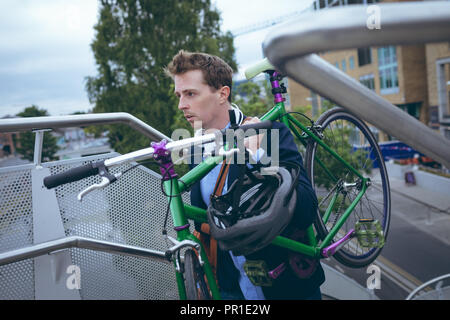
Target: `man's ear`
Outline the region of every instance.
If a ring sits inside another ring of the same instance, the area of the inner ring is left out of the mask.
[[[222,103],[226,103],[230,94],[230,87],[228,86],[222,86],[219,90],[220,98],[220,102]]]

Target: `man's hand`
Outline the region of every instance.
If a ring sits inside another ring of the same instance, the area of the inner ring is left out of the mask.
[[[260,146],[261,142],[263,138],[263,134],[257,134],[259,135],[255,135],[245,138],[244,140],[244,144],[245,148],[249,149],[255,155]],[[250,119],[248,118],[244,119],[246,120],[243,124],[247,125],[248,124],[252,124],[261,122],[261,120],[257,117],[251,117]]]

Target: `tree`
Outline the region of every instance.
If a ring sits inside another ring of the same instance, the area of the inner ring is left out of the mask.
[[[16,149],[19,154],[21,154],[21,158],[26,160],[33,161],[34,157],[35,134],[29,131],[21,132],[17,139],[18,145]],[[51,132],[45,132],[44,136],[42,152],[42,161],[48,161],[57,160],[57,157],[55,155],[59,148],[56,143],[56,138],[49,133]],[[39,109],[40,108],[34,105],[26,108],[21,112],[16,115],[22,117],[32,117],[49,116],[48,112],[44,109]]]
[[[135,116],[168,136],[181,122],[179,118],[176,99],[173,93],[172,81],[164,74],[163,69],[180,49],[205,52],[220,56],[236,71],[237,67],[233,57],[234,51],[232,33],[223,34],[219,28],[220,14],[216,9],[212,8],[210,0],[179,1],[175,0],[102,0],[98,24],[95,27],[96,36],[91,46],[96,60],[98,75],[87,78],[86,87],[90,101],[94,106],[93,112],[127,112]],[[120,153],[126,153],[149,145],[148,139],[141,134],[123,125],[108,126],[111,147]]]
[[[249,116],[256,116],[260,117],[266,113],[272,106],[269,102],[268,98],[261,93],[263,89],[259,83],[249,81],[241,84],[235,88],[234,93],[234,101],[244,113]]]

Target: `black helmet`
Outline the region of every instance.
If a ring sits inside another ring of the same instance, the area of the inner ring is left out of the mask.
[[[298,179],[299,169],[278,167],[276,171],[263,175],[257,171],[252,171],[246,168],[233,183],[227,193],[218,197],[212,196],[207,211],[208,220],[212,236],[217,240],[222,250],[232,250],[235,255],[248,255],[265,247],[287,227],[293,215],[297,198],[295,187]]]

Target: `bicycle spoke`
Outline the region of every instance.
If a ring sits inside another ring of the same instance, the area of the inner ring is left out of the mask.
[[[365,124],[347,112],[339,108],[335,108],[327,111],[320,116],[316,123],[322,127],[323,139],[324,143],[341,157],[352,169],[341,161],[336,159],[317,143],[308,145],[307,154],[308,173],[319,198],[319,218],[316,227],[322,239],[326,236],[351,205],[354,204],[353,211],[349,214],[334,238],[333,241],[340,239],[362,219],[373,219],[381,222],[385,233],[389,224],[390,206],[389,188],[385,166],[375,138]],[[362,247],[356,238],[350,241],[340,250],[335,255],[336,259],[345,264],[352,267],[366,265],[375,259],[380,250],[376,248],[370,248]],[[354,173],[355,169],[364,177],[370,178],[372,183],[361,197],[359,188],[360,178]],[[337,178],[337,183],[333,182],[324,174],[325,170],[317,164],[316,159],[320,159],[321,163]],[[328,217],[326,225],[321,222],[322,216],[331,204],[332,199],[336,199],[332,211]],[[338,192],[337,198],[330,198]],[[353,202],[359,197],[358,203]],[[346,189],[347,195],[342,194]],[[338,191],[338,187],[343,189]],[[375,163],[379,164],[374,167]]]

